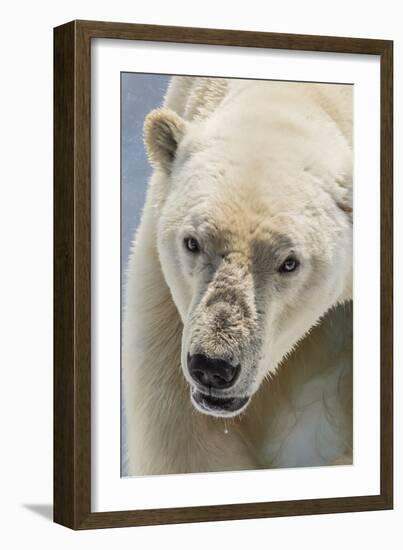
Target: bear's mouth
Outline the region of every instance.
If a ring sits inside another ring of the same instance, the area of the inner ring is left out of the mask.
[[[238,397],[222,398],[204,394],[196,389],[192,388],[191,393],[191,399],[196,409],[205,414],[208,414],[214,416],[226,417],[235,416],[241,413],[246,407],[250,400],[250,397]]]

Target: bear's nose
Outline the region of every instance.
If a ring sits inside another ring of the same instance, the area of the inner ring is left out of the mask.
[[[200,385],[206,388],[223,389],[233,386],[240,372],[240,365],[234,366],[223,360],[210,358],[203,354],[196,354],[192,355],[188,355],[188,370],[191,377]]]

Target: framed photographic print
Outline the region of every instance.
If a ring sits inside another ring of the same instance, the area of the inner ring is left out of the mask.
[[[392,41],[80,21],[74,21],[54,29],[54,521],[74,529],[81,529],[390,509],[393,505],[392,270],[392,141],[393,45]]]

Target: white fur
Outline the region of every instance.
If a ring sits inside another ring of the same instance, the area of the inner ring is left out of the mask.
[[[351,88],[346,86],[188,78],[173,78],[162,110],[150,114],[145,125],[145,137],[150,159],[155,167],[128,268],[127,298],[123,326],[123,379],[127,426],[129,475],[171,473],[342,463],[351,460],[352,308],[339,305],[352,298],[352,213]],[[186,355],[200,352],[242,363],[242,373],[236,387],[236,396],[251,396],[250,403],[240,415],[225,420],[196,411],[191,401]],[[300,270],[287,279],[278,273],[275,254],[287,254],[288,241],[302,262]],[[183,238],[195,235],[203,245],[203,254],[190,257],[183,248]],[[235,290],[235,303],[229,308],[224,281]],[[216,327],[217,318],[226,314],[232,329]],[[221,289],[217,306],[209,306],[209,297],[216,294]],[[278,240],[280,250],[270,248]]]

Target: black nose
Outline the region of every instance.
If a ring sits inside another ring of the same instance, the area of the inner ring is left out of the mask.
[[[235,383],[240,371],[240,365],[234,366],[223,360],[210,358],[203,354],[195,354],[191,356],[188,354],[188,369],[191,376],[198,384],[208,388],[223,389],[231,387]]]

